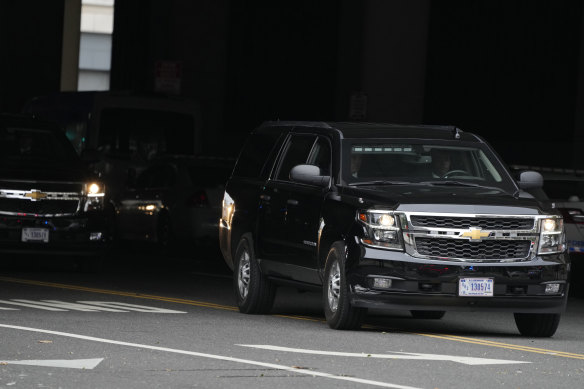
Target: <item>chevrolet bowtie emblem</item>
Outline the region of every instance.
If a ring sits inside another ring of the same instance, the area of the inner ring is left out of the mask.
[[[471,228],[470,229],[470,230],[460,234],[460,237],[466,237],[470,238],[471,241],[479,241],[483,238],[489,237],[490,233],[491,232],[484,232],[483,233],[481,229]]]
[[[47,197],[47,194],[42,192],[38,190],[31,190],[31,192],[24,195],[24,197],[31,199],[31,201],[37,201]]]

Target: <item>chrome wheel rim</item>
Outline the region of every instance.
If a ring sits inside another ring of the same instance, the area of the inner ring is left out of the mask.
[[[339,299],[340,293],[340,280],[341,276],[340,273],[340,269],[338,261],[335,261],[331,267],[328,278],[328,301],[329,307],[332,312],[336,312],[338,308]]]
[[[245,300],[247,296],[249,291],[250,275],[250,257],[248,251],[243,251],[240,258],[237,278],[239,292],[241,299]]]

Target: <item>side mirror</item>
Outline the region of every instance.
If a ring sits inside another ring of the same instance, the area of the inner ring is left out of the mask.
[[[323,187],[328,186],[330,180],[330,176],[325,176],[321,175],[320,168],[313,165],[301,164],[293,167],[290,172],[290,179],[297,182],[306,184],[315,185]]]
[[[533,171],[525,171],[520,173],[518,183],[520,188],[524,190],[533,189],[539,189],[543,187],[543,176],[539,172]]]

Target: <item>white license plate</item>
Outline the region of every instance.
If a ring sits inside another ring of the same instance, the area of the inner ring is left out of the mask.
[[[23,242],[49,242],[49,230],[45,228],[23,228],[21,237]]]
[[[492,297],[493,295],[494,280],[491,278],[459,278],[459,296],[486,297]]]

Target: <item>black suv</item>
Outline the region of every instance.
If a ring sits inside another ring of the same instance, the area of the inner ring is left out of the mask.
[[[109,207],[104,186],[89,172],[60,128],[53,124],[25,116],[2,114],[0,118],[0,251],[6,253],[63,254],[75,254],[81,261],[82,267],[92,270],[98,267],[102,255],[109,246],[113,213],[113,208]]]
[[[522,190],[543,185],[541,175],[535,172],[523,172],[517,184],[498,156],[481,137],[452,127],[351,123],[267,122],[253,131],[246,142],[226,187],[219,235],[222,254],[228,266],[234,270],[234,287],[240,312],[263,313],[271,309],[277,284],[294,285],[301,289],[316,288],[322,290],[325,316],[330,327],[337,329],[358,329],[368,308],[409,309],[414,317],[439,319],[448,310],[501,310],[513,312],[520,333],[527,336],[553,336],[567,301],[569,264],[561,215]]]

